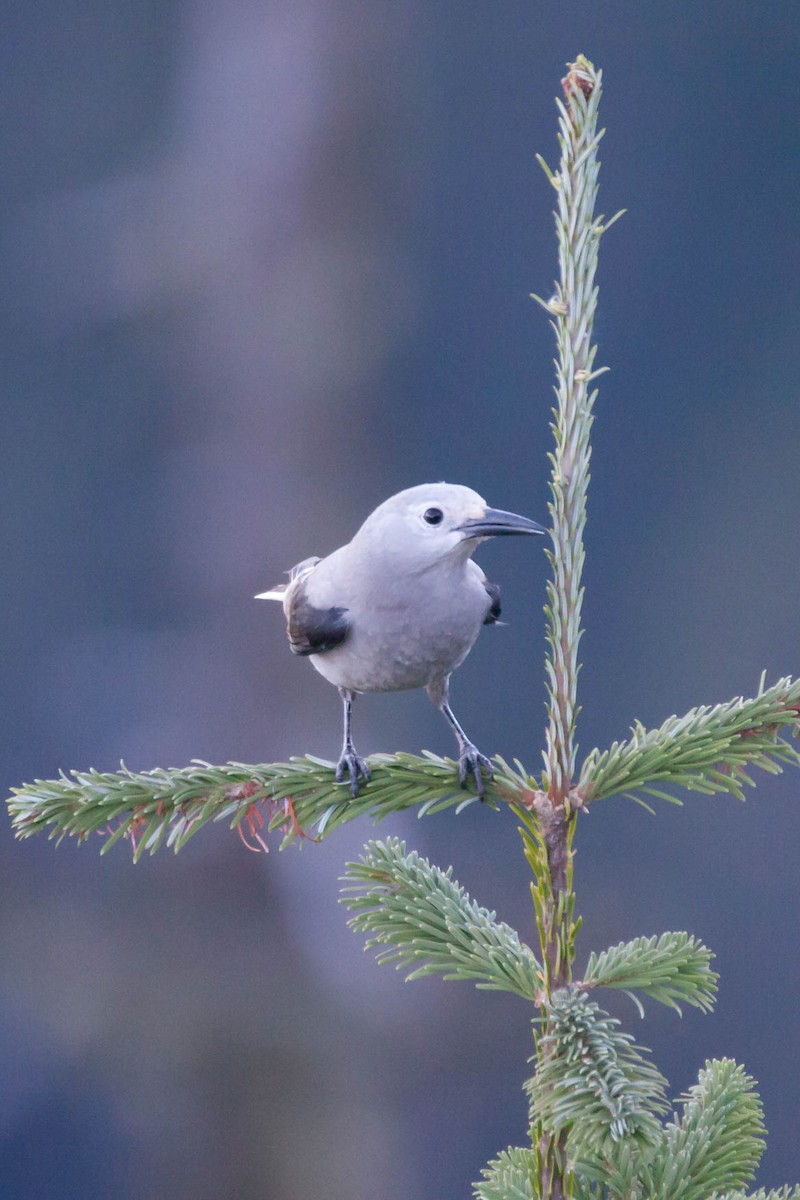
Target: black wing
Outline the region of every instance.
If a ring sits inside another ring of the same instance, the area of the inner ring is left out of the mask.
[[[332,607],[325,609],[316,608],[308,602],[302,583],[295,590],[289,602],[287,619],[290,648],[294,654],[303,656],[323,653],[332,649],[341,644],[349,634],[349,625],[345,617],[346,609],[341,607]]]
[[[501,597],[499,585],[484,580],[484,586],[491,603],[488,611],[484,620],[484,624],[490,625],[498,622],[502,610],[501,605]]]

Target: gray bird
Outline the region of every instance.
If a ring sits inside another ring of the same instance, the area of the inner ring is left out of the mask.
[[[484,795],[482,768],[491,779],[492,763],[470,741],[449,706],[449,675],[466,659],[483,625],[497,623],[500,613],[500,590],[470,558],[481,541],[499,535],[545,534],[543,527],[524,517],[488,507],[479,495],[465,486],[436,483],[409,488],[391,497],[372,512],[349,543],[324,558],[308,558],[289,571],[289,581],[255,597],[282,601],[292,652],[309,657],[316,670],[338,688],[344,707],[344,743],[336,771],[337,783],[348,777],[352,796],[358,796],[360,778],[369,783],[370,769],[356,752],[351,733],[351,709],[355,694],[423,688],[454,730],[459,746],[459,778],[464,787],[471,772],[480,798]]]

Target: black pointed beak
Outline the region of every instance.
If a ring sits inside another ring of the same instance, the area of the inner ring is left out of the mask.
[[[469,520],[463,523],[459,528],[467,538],[492,537],[496,536],[530,534],[542,535],[547,532],[545,528],[528,518],[512,513],[488,507],[482,517]]]

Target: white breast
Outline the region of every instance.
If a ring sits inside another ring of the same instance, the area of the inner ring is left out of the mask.
[[[317,606],[345,606],[351,628],[343,645],[323,654],[309,656],[316,670],[333,684],[360,692],[403,690],[421,687],[446,676],[463,662],[478,636],[489,605],[481,570],[469,560],[447,564],[412,575],[374,577],[349,571],[345,547],[318,565],[306,581],[310,601]]]

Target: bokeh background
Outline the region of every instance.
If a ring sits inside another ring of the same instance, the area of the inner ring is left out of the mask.
[[[48,1],[6,7],[0,79],[2,159],[2,786],[72,767],[183,765],[193,758],[272,762],[303,751],[336,756],[340,721],[337,694],[287,650],[278,607],[251,601],[297,559],[334,549],[388,493],[433,478],[468,483],[496,505],[545,519],[553,345],[546,319],[527,294],[548,293],[556,269],[550,191],[533,155],[557,158],[554,99],[566,61],[582,51],[604,69],[602,210],[629,212],[602,243],[598,335],[603,378],[594,439],[580,740],[587,749],[696,704],[754,692],[761,674],[798,673],[798,482],[800,14],[794,2],[543,4],[349,0]],[[337,903],[337,876],[373,831],[360,824],[315,847],[257,856],[225,829],[206,830],[176,858],[166,851],[133,867],[126,849],[16,841],[0,829],[0,1195],[11,1200],[462,1198],[491,1155],[524,1138],[529,1012],[521,1001],[431,979],[410,985],[366,956]],[[581,823],[576,868],[584,954],[626,937],[689,928],[716,950],[722,990],[714,1016],[615,1007],[681,1094],[708,1056],[735,1055],[759,1081],[771,1137],[759,1179],[770,1186],[800,1178],[798,1053],[800,774],[764,778],[746,803],[695,796],[652,817],[627,800],[604,801]],[[481,548],[481,565],[503,585],[508,628],[488,630],[454,682],[455,709],[482,749],[537,763],[542,739],[544,557],[539,546],[506,542]],[[506,921],[534,936],[526,878],[512,819],[475,808],[420,821],[408,814],[384,827],[445,866]],[[450,732],[420,693],[361,701],[356,714],[359,749],[452,752]]]

